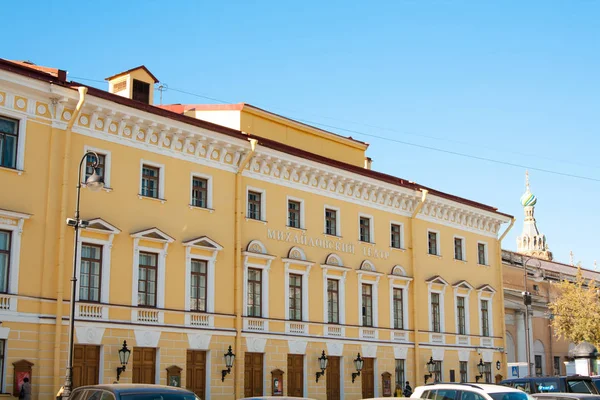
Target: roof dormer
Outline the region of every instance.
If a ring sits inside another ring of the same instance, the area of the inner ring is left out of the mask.
[[[109,92],[115,94],[147,104],[153,104],[153,85],[159,82],[157,78],[143,65],[138,67],[125,71],[107,78],[106,79],[109,83]]]

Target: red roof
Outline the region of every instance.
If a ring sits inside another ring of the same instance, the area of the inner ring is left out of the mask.
[[[67,73],[66,71],[55,68],[40,66],[34,64],[28,61],[6,60],[7,61],[19,65],[36,70],[42,72],[46,73],[59,79],[65,82]]]
[[[32,68],[28,65],[21,65],[0,58],[0,69],[38,80],[49,81],[60,86],[75,90],[79,87],[83,86],[88,88],[88,94],[102,99],[164,117],[223,134],[247,142],[248,135],[236,130],[212,123],[183,115],[155,106],[143,103],[83,84],[76,82],[66,82],[48,74]],[[354,173],[384,182],[414,190],[426,189],[433,195],[510,218],[514,216],[497,211],[497,208],[436,190],[393,176],[342,162],[292,147],[276,141],[253,135],[251,136],[258,140],[258,144],[263,146],[295,156],[333,167],[338,168]]]
[[[136,70],[141,69],[145,71],[154,81],[154,83],[158,83],[160,81],[143,65],[136,67],[122,72],[104,79],[107,80],[111,80],[120,76],[127,74]]]

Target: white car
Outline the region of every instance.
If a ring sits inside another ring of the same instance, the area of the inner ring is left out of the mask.
[[[416,387],[410,398],[441,400],[534,400],[528,394],[520,390],[504,386],[490,384],[468,383],[442,383]]]

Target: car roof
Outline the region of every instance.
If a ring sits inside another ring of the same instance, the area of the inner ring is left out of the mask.
[[[116,393],[130,393],[153,392],[174,392],[193,393],[188,390],[181,388],[177,387],[160,385],[148,384],[104,384],[100,385],[94,385],[79,387],[75,390],[87,390],[85,389],[105,390]]]
[[[522,391],[518,389],[512,388],[506,386],[491,384],[469,383],[438,383],[440,384],[435,384],[423,386],[418,387],[417,389],[427,390],[442,389],[463,389],[467,388],[478,389],[483,391],[487,393],[506,392],[518,392],[522,393]]]
[[[560,393],[552,392],[550,393],[535,393],[531,394],[532,396],[537,397],[566,397],[586,399],[600,399],[600,395],[585,393]]]

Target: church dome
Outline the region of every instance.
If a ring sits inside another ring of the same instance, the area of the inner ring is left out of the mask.
[[[522,196],[520,200],[523,207],[531,206],[535,206],[537,202],[537,198],[534,194],[530,192],[529,187],[527,190]]]

